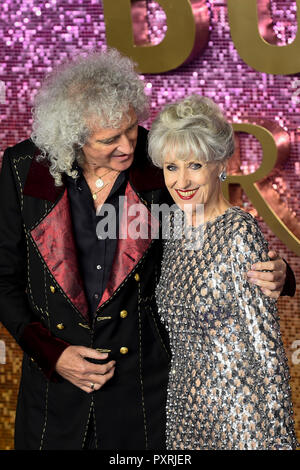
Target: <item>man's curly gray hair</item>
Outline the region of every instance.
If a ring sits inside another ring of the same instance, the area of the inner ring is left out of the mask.
[[[70,62],[56,68],[45,80],[36,97],[33,110],[33,130],[31,138],[40,151],[39,160],[47,159],[50,163],[50,172],[54,179],[57,186],[62,185],[62,172],[74,178],[78,176],[76,170],[72,170],[73,160],[82,158],[79,151],[85,144],[88,138],[97,127],[117,127],[131,106],[136,113],[138,118],[142,120],[148,116],[148,100],[144,90],[144,84],[134,69],[135,64],[128,58],[123,56],[115,49],[110,49],[105,52],[93,52],[86,56],[80,55]]]
[[[152,161],[155,165],[161,168],[163,167],[164,160],[167,154],[172,154],[177,158],[185,160],[192,158],[207,162],[212,161],[224,161],[230,157],[234,151],[234,134],[232,126],[228,123],[221,110],[211,99],[194,94],[174,103],[166,105],[164,109],[160,112],[154,121],[148,136],[148,151]]]

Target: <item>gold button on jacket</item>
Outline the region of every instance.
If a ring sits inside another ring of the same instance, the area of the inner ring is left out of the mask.
[[[62,330],[65,328],[64,324],[62,323],[60,323],[56,325],[57,329]]]
[[[120,317],[122,318],[126,318],[128,314],[129,313],[125,310],[122,310],[120,313]]]
[[[138,273],[136,273],[134,277],[134,278],[137,282],[140,281],[140,277]]]
[[[128,348],[126,347],[121,347],[120,349],[120,353],[124,355],[128,353]]]
[[[50,291],[53,293],[55,293],[55,287],[54,286],[50,286]]]

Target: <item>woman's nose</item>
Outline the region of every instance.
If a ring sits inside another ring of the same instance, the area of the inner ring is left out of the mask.
[[[187,173],[184,171],[179,171],[177,179],[177,183],[178,189],[183,189],[187,188],[190,184],[190,182]]]

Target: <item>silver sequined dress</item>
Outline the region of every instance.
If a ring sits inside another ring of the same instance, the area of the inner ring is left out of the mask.
[[[268,260],[268,248],[257,223],[253,217],[237,207],[232,207],[214,220],[190,231],[194,237],[202,237],[203,243],[195,249],[186,249],[190,240],[188,233],[180,239],[165,240],[161,277],[156,290],[156,295],[160,316],[169,333],[172,356],[168,386],[166,442],[168,449],[294,449],[297,445],[293,425],[288,365],[281,338],[275,300],[264,295],[258,287],[246,281],[245,274],[255,262]]]

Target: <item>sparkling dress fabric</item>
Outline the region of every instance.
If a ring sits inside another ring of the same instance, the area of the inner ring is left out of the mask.
[[[279,322],[275,300],[264,295],[259,288],[246,280],[246,273],[255,262],[268,260],[268,246],[255,219],[238,207],[230,207],[226,212],[212,221],[194,228],[190,226],[181,237],[176,236],[176,224],[171,224],[171,237],[165,241],[161,276],[156,291],[159,314],[169,333],[172,356],[168,386],[166,444],[168,449],[220,450],[233,449],[249,450],[254,449],[294,449],[297,445],[294,428],[288,365],[280,333]]]

